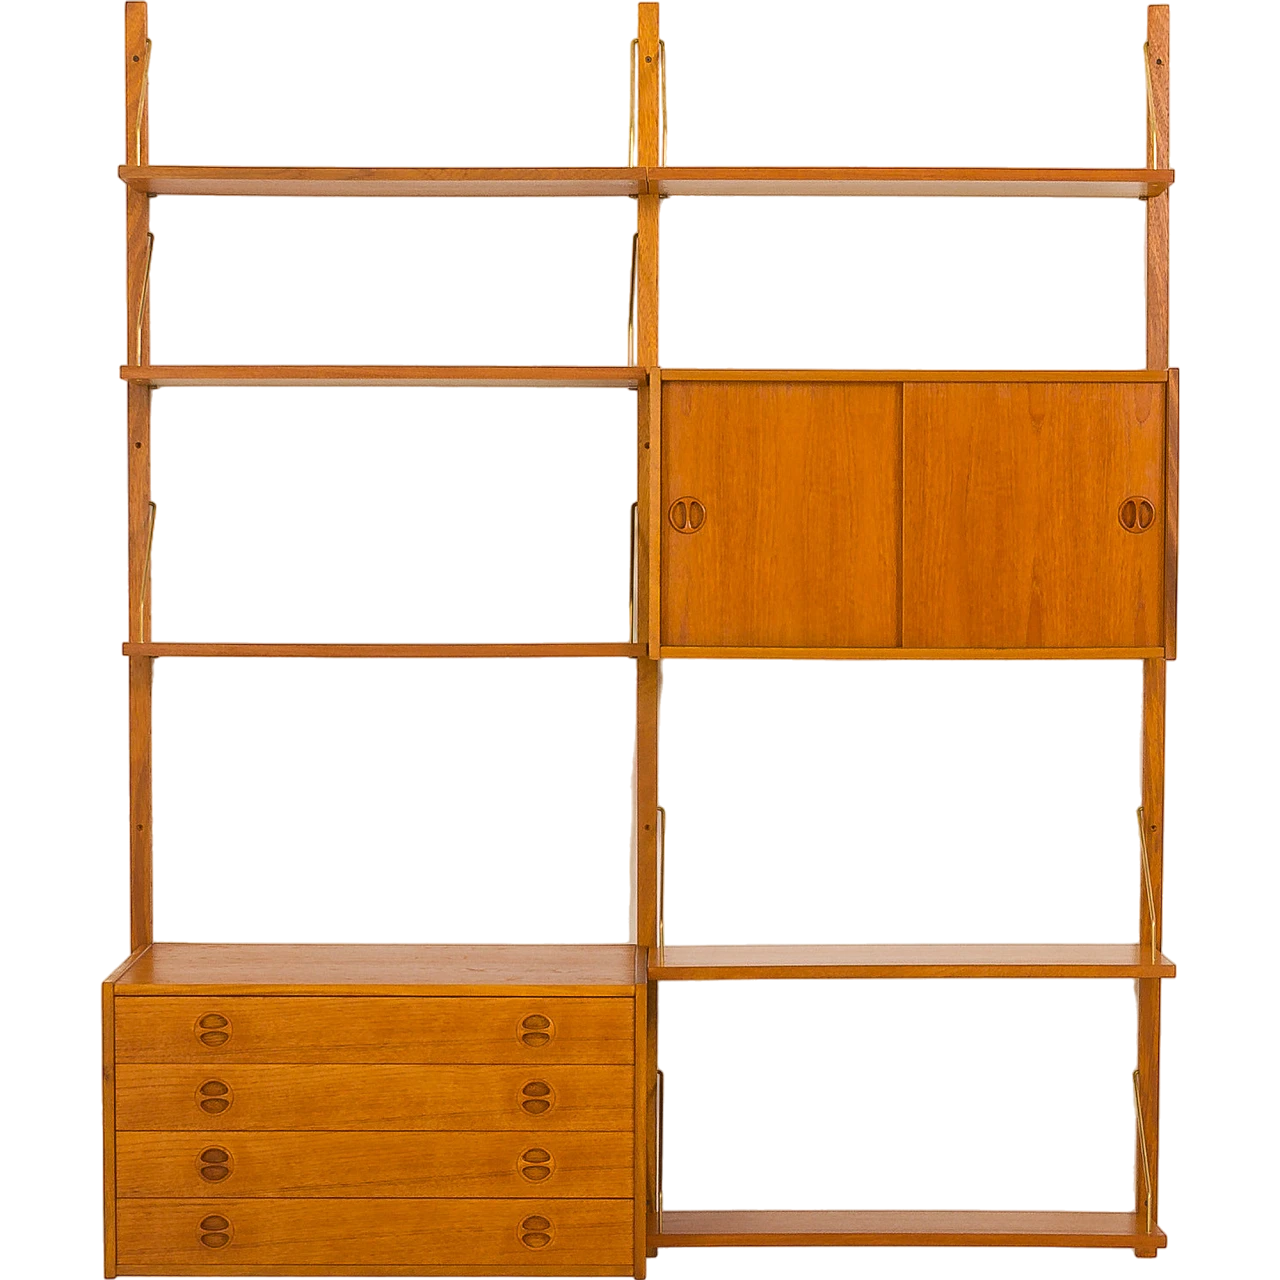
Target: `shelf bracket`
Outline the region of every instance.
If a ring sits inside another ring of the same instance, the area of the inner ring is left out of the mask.
[[[1132,1072],[1133,1093],[1139,1148],[1146,1191],[1146,1233],[1151,1234],[1153,1228],[1152,1215],[1152,1183],[1140,1089],[1140,1072],[1136,1069]]]
[[[138,302],[135,332],[135,363],[139,366],[142,362],[143,334],[149,288],[149,279],[154,247],[155,237],[153,232],[148,231],[146,250],[141,287]]]
[[[639,644],[638,622],[636,607],[636,584],[638,573],[637,553],[638,547],[638,502],[632,502],[630,510],[630,550],[629,573],[629,640],[631,644]]]
[[[637,77],[639,38],[633,38],[630,45],[629,108],[629,125],[627,159],[628,167],[635,167],[638,163],[636,158],[637,140],[636,108],[637,94]]]
[[[631,254],[630,279],[627,330],[627,367],[634,367],[636,358],[635,353],[635,311],[639,232],[633,234]]]
[[[141,73],[141,83],[134,128],[135,164],[142,165],[142,130],[148,96],[149,80],[148,75],[152,44],[151,38],[146,38]]]
[[[1157,917],[1147,841],[1144,807],[1140,806],[1136,811],[1140,835],[1140,845],[1144,888],[1150,925],[1151,949],[1151,959],[1154,964],[1157,954]]]
[[[665,1087],[665,1078],[662,1070],[658,1068],[656,1072],[657,1090],[657,1196],[656,1210],[658,1235],[662,1234],[663,1202],[664,1121]]]
[[[667,139],[668,129],[666,59],[665,41],[659,38],[658,45],[658,69],[660,92],[661,130],[661,138],[659,160],[660,166],[665,166],[667,162]]]
[[[1148,168],[1159,168],[1158,143],[1155,102],[1151,68],[1151,56],[1149,42],[1144,42],[1143,48],[1149,136],[1148,142],[1150,154]]]
[[[665,808],[658,805],[657,856],[658,887],[657,924],[658,947],[660,954],[665,946],[664,911],[665,887],[665,840],[667,817]]]
[[[148,524],[146,550],[139,592],[139,622],[138,631],[139,639],[145,642],[149,639],[146,626],[147,608],[151,567],[152,551],[157,513],[157,504],[152,500],[148,505]]]

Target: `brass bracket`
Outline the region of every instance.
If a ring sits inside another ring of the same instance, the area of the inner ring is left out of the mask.
[[[633,502],[630,509],[630,554],[629,577],[629,642],[634,645],[639,643],[638,621],[636,607],[636,583],[638,575],[637,553],[638,549],[638,502]]]
[[[661,128],[661,141],[659,162],[660,166],[666,166],[668,124],[667,105],[667,91],[665,40],[659,39],[658,46],[658,67],[660,90]]]
[[[637,124],[636,117],[638,56],[639,38],[634,38],[630,45],[629,108],[629,126],[627,160],[628,167],[634,167],[638,164],[637,155]]]
[[[144,324],[149,287],[149,279],[155,240],[154,233],[148,231],[145,261],[137,311],[135,337],[135,364],[142,365],[142,348]]]
[[[1132,1072],[1133,1092],[1139,1147],[1146,1190],[1146,1228],[1149,1235],[1152,1231],[1153,1226],[1152,1213],[1152,1193],[1153,1189],[1140,1091],[1140,1072],[1136,1069]]]
[[[1151,949],[1151,959],[1154,964],[1157,954],[1157,917],[1147,841],[1144,807],[1140,806],[1136,811],[1140,834],[1140,843],[1143,880],[1150,925]]]
[[[142,77],[134,130],[135,152],[135,164],[142,165],[142,129],[148,94],[149,82],[148,75],[152,44],[151,38],[147,38],[143,57],[141,73]]]
[[[628,367],[634,367],[636,358],[635,353],[635,317],[638,249],[639,232],[633,234],[631,257],[629,297],[627,331],[627,361]]]
[[[1151,70],[1151,58],[1149,42],[1144,42],[1143,47],[1148,117],[1150,158],[1149,167],[1154,169],[1159,167],[1158,158],[1158,141],[1154,94]]]
[[[639,163],[638,149],[637,116],[638,53],[639,42],[638,38],[632,40],[630,48],[630,94],[629,125],[627,161],[629,167],[636,167]],[[660,100],[661,134],[659,165],[666,166],[668,126],[666,81],[666,61],[665,40],[658,39],[658,67]]]
[[[665,840],[667,821],[666,809],[658,805],[657,810],[658,821],[657,840],[657,867],[658,883],[657,888],[658,906],[657,917],[658,947],[660,952],[665,948],[665,929],[664,925],[665,903]]]
[[[139,594],[139,620],[138,635],[140,641],[145,642],[149,639],[146,626],[146,606],[148,597],[153,543],[157,513],[157,504],[152,500],[148,505],[149,509],[146,552]]]
[[[658,1233],[662,1233],[663,1201],[664,1126],[665,1078],[662,1070],[656,1070],[657,1091],[657,1198],[656,1209]]]

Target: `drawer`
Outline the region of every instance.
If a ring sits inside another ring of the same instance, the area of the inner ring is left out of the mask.
[[[116,1122],[118,1130],[183,1131],[288,1130],[580,1130],[630,1131],[633,1127],[633,1071],[625,1066],[553,1066],[537,1071],[515,1066],[339,1065],[261,1065],[225,1063],[220,1066],[125,1064],[116,1067]]]
[[[634,1202],[628,1200],[346,1199],[262,1199],[230,1200],[120,1200],[117,1209],[117,1261],[121,1273],[168,1274],[225,1270],[242,1274],[293,1268],[312,1270],[378,1268],[479,1268],[560,1275],[579,1268],[618,1268],[618,1274],[631,1274]]]
[[[287,997],[118,997],[115,1006],[116,1062],[221,1062],[580,1063],[621,1064],[634,1062],[634,1002],[615,998]]]
[[[288,1197],[486,1197],[625,1198],[633,1195],[633,1137],[629,1132],[563,1133],[497,1132],[204,1132],[123,1132],[118,1135],[116,1150],[117,1195],[127,1198]]]

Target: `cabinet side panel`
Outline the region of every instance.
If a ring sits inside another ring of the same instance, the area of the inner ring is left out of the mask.
[[[104,1218],[104,1276],[110,1278],[116,1276],[116,1128],[115,1105],[114,1024],[114,989],[112,983],[106,982],[102,986],[103,1098],[103,1194]]]

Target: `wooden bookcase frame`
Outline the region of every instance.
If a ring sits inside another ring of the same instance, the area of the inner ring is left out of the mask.
[[[632,1265],[556,1267],[555,1274],[645,1274],[645,1259],[664,1247],[730,1245],[1021,1245],[1126,1247],[1147,1258],[1166,1242],[1158,1223],[1160,991],[1175,969],[1162,953],[1166,665],[1176,654],[1178,371],[1169,367],[1169,12],[1164,4],[1148,8],[1146,168],[1129,170],[670,168],[665,165],[665,56],[656,3],[641,3],[632,56],[632,137],[627,167],[586,169],[251,169],[149,165],[146,4],[125,4],[125,143],[127,310],[128,600],[130,835],[130,958],[104,984],[105,1274],[128,1271],[118,1257],[116,1180],[117,1024],[119,1002],[136,996],[446,994],[491,998],[528,988],[551,994],[621,995],[635,1000],[635,1224]],[[636,663],[632,939],[626,948],[468,948],[261,948],[155,943],[152,908],[152,676],[156,658],[203,656],[334,657],[614,657]],[[659,712],[664,658],[749,657],[828,658],[1131,658],[1143,662],[1137,943],[1119,945],[665,946],[662,920],[663,811],[659,803]],[[660,615],[664,592],[663,386],[696,380],[753,383],[962,382],[1163,384],[1163,470],[1161,642],[1145,647],[875,648],[663,645]],[[150,493],[150,415],[153,390],[166,386],[616,386],[637,392],[637,508],[632,593],[633,632],[626,641],[576,644],[269,644],[153,641],[148,574],[156,511]],[[1122,1213],[882,1211],[714,1212],[663,1210],[661,1183],[661,1074],[658,1069],[658,986],[662,981],[803,978],[1091,977],[1133,979],[1138,994],[1134,1210]],[[658,348],[660,202],[671,195],[941,195],[1139,198],[1146,206],[1146,370],[1120,372],[720,371],[662,370]],[[414,196],[615,195],[637,201],[628,363],[619,367],[155,366],[150,363],[150,198],[181,194]],[[326,1273],[457,1274],[458,1265],[347,1265],[335,1257]],[[210,1267],[231,1274],[306,1274],[287,1261]],[[540,1274],[547,1269],[475,1265],[469,1274]]]

